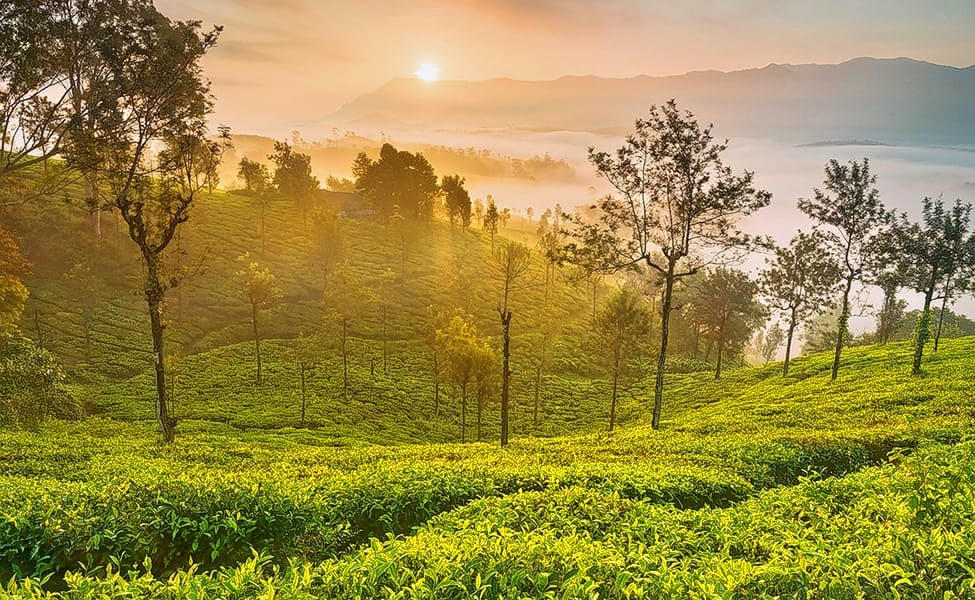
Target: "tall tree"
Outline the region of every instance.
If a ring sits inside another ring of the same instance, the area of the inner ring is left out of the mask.
[[[482,434],[483,412],[491,400],[496,397],[498,385],[498,359],[497,352],[484,341],[479,340],[474,349],[473,370],[473,377],[476,406],[475,435],[476,442],[482,441]]]
[[[694,292],[694,301],[713,340],[717,351],[714,376],[715,380],[720,379],[725,351],[743,347],[751,337],[754,331],[766,316],[765,308],[757,301],[758,285],[743,272],[719,267],[698,283]]]
[[[29,293],[22,280],[31,274],[30,263],[23,254],[17,241],[4,229],[0,226],[0,338],[12,335],[17,330]]]
[[[702,127],[690,112],[681,111],[672,100],[661,107],[651,106],[647,119],[637,119],[632,133],[614,155],[590,149],[589,158],[599,177],[607,181],[614,191],[591,209],[598,218],[564,215],[570,222],[561,254],[565,260],[608,274],[637,267],[657,271],[663,281],[661,313],[660,346],[657,361],[652,427],[659,428],[674,288],[678,281],[727,256],[728,252],[748,246],[750,239],[738,230],[738,219],[769,204],[771,194],[754,186],[752,172],[736,174],[721,160],[728,143],[714,141],[710,126]]]
[[[772,257],[766,260],[766,267],[760,277],[762,291],[773,309],[782,313],[788,321],[783,368],[783,377],[788,375],[793,340],[797,328],[831,300],[839,283],[840,273],[828,238],[816,229],[810,233],[798,232],[787,247],[774,247]]]
[[[559,334],[562,322],[562,316],[552,303],[545,303],[541,309],[540,316],[538,320],[539,327],[533,339],[532,348],[532,361],[534,368],[533,398],[532,413],[532,425],[537,427],[540,422],[540,416],[542,411],[541,402],[541,393],[546,371],[552,358],[552,346],[554,341]]]
[[[762,332],[762,341],[759,349],[760,355],[766,365],[774,359],[776,354],[786,338],[786,333],[782,328],[778,322],[774,322],[766,331]]]
[[[612,432],[616,424],[618,389],[623,380],[630,372],[630,361],[640,355],[645,347],[648,318],[647,309],[633,290],[623,286],[613,292],[598,311],[594,320],[589,344],[598,363],[610,378],[611,384],[611,398],[608,430]]]
[[[422,154],[398,150],[388,142],[381,147],[378,160],[373,160],[364,153],[359,154],[353,164],[356,190],[373,204],[379,216],[386,225],[397,211],[403,218],[419,221],[432,219],[435,201],[440,191],[436,175],[432,166]]]
[[[918,223],[910,222],[905,214],[896,219],[887,231],[877,239],[876,246],[890,257],[890,262],[897,264],[907,273],[912,286],[923,295],[923,305],[915,337],[915,345],[912,369],[914,375],[920,375],[924,348],[930,337],[932,316],[931,305],[937,294],[954,275],[955,265],[966,265],[975,259],[975,235],[971,230],[972,206],[958,200],[951,206],[945,207],[941,199],[924,198],[922,206],[922,220]]]
[[[262,382],[262,363],[260,321],[259,316],[261,312],[274,308],[281,300],[281,290],[275,285],[275,277],[267,267],[262,268],[256,261],[252,261],[249,254],[244,254],[237,258],[242,267],[235,273],[235,277],[242,289],[243,294],[251,309],[251,321],[255,347],[256,367],[256,382],[259,386]]]
[[[289,353],[294,362],[299,375],[300,405],[300,426],[304,427],[306,423],[308,399],[307,388],[307,381],[309,374],[319,366],[321,358],[320,350],[322,343],[313,336],[307,336],[300,332]]]
[[[881,227],[890,221],[890,214],[885,210],[875,186],[876,176],[871,173],[868,158],[859,161],[853,160],[844,165],[834,159],[829,161],[825,168],[824,189],[815,188],[813,199],[799,199],[799,209],[815,221],[832,229],[832,245],[839,258],[843,290],[840,302],[840,313],[835,342],[831,379],[835,381],[838,375],[844,340],[849,336],[848,327],[850,315],[850,296],[854,283],[863,279],[871,254],[871,241]]]
[[[898,298],[898,292],[909,284],[906,273],[897,268],[882,271],[872,280],[883,291],[883,300],[881,308],[877,313],[877,322],[876,337],[881,344],[886,344],[903,321],[907,302]]]
[[[312,173],[310,156],[296,151],[289,143],[275,141],[274,146],[274,152],[267,157],[274,163],[273,184],[279,193],[294,200],[306,221],[314,193],[318,190],[320,185],[319,181]]]
[[[371,311],[376,302],[376,294],[366,286],[364,280],[354,273],[347,262],[339,266],[332,274],[331,280],[323,295],[323,302],[327,319],[336,327],[343,366],[343,392],[346,399],[349,395],[349,353],[348,344],[351,328]]]
[[[449,221],[452,229],[456,223],[459,223],[462,229],[466,231],[469,227],[471,222],[471,213],[472,207],[469,192],[464,188],[465,180],[457,174],[452,176],[444,176],[440,186],[444,195]]]
[[[478,337],[477,330],[470,317],[460,314],[454,314],[436,333],[438,347],[442,348],[446,364],[446,371],[452,382],[460,389],[461,397],[461,444],[466,442],[467,425],[466,421],[467,409],[468,387],[473,381],[478,354],[482,344]]]
[[[206,164],[211,164],[225,146],[209,139],[206,126],[212,107],[209,85],[202,72],[199,61],[215,43],[220,29],[203,31],[198,22],[169,21],[148,2],[132,0],[128,3],[136,15],[130,20],[105,21],[98,31],[100,56],[113,80],[102,90],[110,101],[92,103],[101,107],[82,152],[76,153],[73,158],[96,177],[128,228],[129,236],[138,248],[145,268],[144,292],[150,319],[156,380],[156,416],[165,441],[174,441],[176,420],[169,415],[164,360],[165,354],[163,313],[167,289],[179,283],[181,274],[166,269],[165,254],[179,227],[189,219],[191,206],[208,181],[199,177],[202,158],[209,155]]]
[[[259,213],[259,233],[261,248],[261,255],[264,256],[266,252],[266,213],[270,204],[272,183],[271,176],[266,166],[259,162],[243,157],[239,164],[238,175],[245,183],[245,188],[252,196],[257,206]]]
[[[507,446],[509,439],[509,392],[511,371],[510,366],[510,331],[513,314],[510,304],[513,294],[526,288],[529,284],[526,280],[531,268],[531,255],[528,248],[515,242],[509,241],[502,244],[495,258],[495,277],[499,285],[500,297],[497,310],[500,318],[502,329],[501,409],[501,446]]]
[[[495,243],[495,237],[498,231],[500,223],[500,214],[497,207],[492,197],[488,196],[488,202],[484,214],[482,223],[483,229],[489,233],[492,253],[494,253]]]

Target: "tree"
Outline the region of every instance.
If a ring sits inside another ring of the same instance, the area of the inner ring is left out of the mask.
[[[31,274],[30,263],[22,253],[19,245],[13,237],[4,229],[0,226],[0,338],[12,335],[17,331],[29,293],[22,281]]]
[[[659,428],[674,289],[677,282],[726,257],[730,251],[748,246],[751,240],[738,229],[738,219],[769,204],[770,194],[753,186],[753,173],[734,174],[721,158],[728,144],[714,141],[710,126],[702,127],[690,112],[681,111],[672,100],[660,107],[652,106],[647,119],[637,119],[633,132],[614,155],[590,149],[589,158],[599,177],[607,181],[614,191],[591,208],[598,218],[591,219],[578,215],[563,215],[571,223],[565,233],[568,237],[559,250],[560,258],[592,270],[611,273],[637,268],[657,271],[663,281],[661,313],[660,348],[657,359],[652,428]]]
[[[834,234],[831,238],[833,248],[840,260],[841,279],[844,285],[840,303],[840,313],[835,340],[834,356],[830,378],[835,381],[838,375],[842,350],[848,331],[850,312],[850,296],[854,282],[862,280],[870,259],[872,239],[881,227],[890,221],[890,217],[879,198],[879,193],[875,186],[876,176],[871,173],[868,158],[861,161],[852,160],[844,166],[834,159],[828,162],[825,168],[824,190],[814,189],[814,199],[800,199],[798,204],[801,211],[818,223],[832,228]]]
[[[840,272],[831,249],[829,238],[815,229],[812,233],[798,232],[787,247],[774,247],[772,257],[766,260],[766,267],[760,277],[762,291],[774,309],[782,313],[788,321],[785,347],[785,358],[783,364],[783,376],[788,376],[792,345],[796,329],[831,299],[839,282]]]
[[[331,280],[323,295],[323,301],[327,320],[336,325],[343,365],[343,390],[345,398],[349,397],[348,344],[350,328],[371,311],[376,301],[376,296],[373,291],[367,288],[363,279],[354,273],[347,262],[340,265],[332,274]]]
[[[319,180],[312,173],[310,156],[296,151],[286,142],[275,141],[273,153],[267,157],[274,163],[273,185],[282,195],[292,198],[306,219],[313,195],[319,188]]]
[[[262,268],[256,261],[252,261],[249,254],[245,254],[238,257],[238,261],[242,268],[235,273],[235,277],[241,286],[243,293],[251,308],[251,317],[257,367],[256,374],[256,382],[259,386],[262,382],[262,370],[261,339],[259,323],[259,313],[275,307],[281,301],[281,290],[275,286],[275,278],[268,268]]]
[[[237,176],[244,184],[246,192],[262,192],[270,181],[270,174],[266,166],[262,163],[250,159],[245,156],[239,161],[238,166]]]
[[[460,314],[455,314],[436,333],[438,347],[442,348],[446,364],[446,371],[452,382],[460,388],[461,396],[461,443],[466,443],[466,431],[467,397],[468,385],[473,381],[479,350],[483,345],[478,337],[477,330],[470,317]]]
[[[509,439],[509,389],[511,372],[510,367],[510,329],[513,313],[509,304],[512,294],[527,287],[524,280],[531,270],[531,256],[528,248],[515,242],[508,241],[502,244],[495,260],[495,276],[500,288],[500,300],[497,308],[502,326],[501,428],[501,446],[507,446]]]
[[[774,359],[776,354],[786,338],[786,333],[782,328],[778,322],[774,322],[764,333],[760,330],[759,333],[763,333],[762,342],[759,349],[761,357],[766,365]]]
[[[351,193],[356,191],[355,182],[346,178],[340,178],[332,176],[328,176],[326,179],[326,187],[329,191],[338,192]]]
[[[551,347],[561,328],[562,320],[553,305],[549,303],[545,303],[542,308],[539,320],[539,329],[534,339],[532,351],[532,360],[535,370],[533,390],[532,422],[533,426],[538,426],[541,409],[540,395],[545,373],[551,358]]]
[[[137,245],[145,268],[144,292],[150,319],[156,378],[156,415],[164,440],[171,443],[175,435],[175,419],[169,414],[164,362],[165,352],[163,315],[166,290],[180,283],[180,272],[166,272],[165,254],[180,225],[188,220],[194,200],[209,181],[198,178],[201,158],[210,154],[209,165],[225,146],[208,138],[206,124],[212,109],[212,98],[200,65],[201,58],[215,43],[220,30],[202,31],[198,22],[169,21],[149,3],[131,0],[134,19],[104,22],[100,30],[100,56],[113,79],[103,92],[107,100],[97,103],[101,108],[83,152],[76,153],[73,158],[97,176],[127,227],[130,238]]]
[[[65,15],[58,13],[58,2],[30,0],[7,0],[0,4],[0,184],[0,204],[19,202],[58,190],[70,181],[67,168],[48,160],[70,150],[74,134],[84,116],[84,112],[74,111],[70,57],[63,49],[83,41],[90,43],[92,38],[66,35],[71,29]]]
[[[338,214],[333,210],[325,206],[320,205],[315,208],[312,214],[312,224],[311,235],[313,260],[318,263],[321,270],[323,287],[327,286],[329,275],[341,259],[344,253],[344,247],[342,223]]]
[[[697,307],[703,323],[715,343],[717,353],[714,378],[718,380],[721,375],[725,350],[744,346],[756,328],[766,316],[765,308],[757,301],[758,285],[743,272],[719,267],[711,272],[697,284],[694,294],[694,303]]]
[[[530,207],[526,207],[525,211],[527,219],[527,224],[529,228],[530,229],[532,225],[532,220],[534,215],[534,211],[533,207],[529,206]]]
[[[497,352],[484,341],[479,341],[473,349],[473,379],[475,390],[476,410],[475,433],[477,442],[482,441],[483,410],[495,395],[498,387],[498,359]]]
[[[452,229],[457,221],[465,231],[469,228],[471,220],[471,200],[468,192],[464,187],[465,179],[457,175],[451,176],[444,176],[440,187],[444,194],[449,221]]]
[[[353,163],[353,174],[356,178],[355,189],[372,203],[384,224],[388,224],[390,218],[398,211],[404,218],[415,220],[428,220],[432,218],[435,200],[440,192],[436,176],[432,166],[422,154],[398,150],[387,142],[381,148],[378,160],[372,160],[364,153],[359,154]]]
[[[0,338],[0,416],[0,426],[35,428],[47,418],[70,420],[82,418],[84,413],[80,405],[65,385],[65,375],[55,358],[50,352],[40,348],[31,340],[14,335]]]
[[[953,206],[945,207],[941,199],[924,198],[922,206],[922,218],[920,223],[911,223],[904,213],[876,241],[877,252],[884,254],[905,273],[915,290],[923,294],[923,305],[916,332],[912,374],[920,375],[924,347],[931,335],[932,303],[938,290],[944,290],[960,265],[966,265],[975,259],[975,235],[971,231],[971,220],[972,206],[956,200]]]
[[[886,344],[894,333],[899,327],[904,318],[907,303],[897,297],[900,290],[908,285],[907,274],[895,268],[880,272],[873,281],[882,291],[884,296],[883,303],[877,314],[877,320],[876,337],[881,344]]]
[[[648,310],[633,290],[623,286],[614,291],[606,300],[595,316],[589,345],[597,362],[609,377],[611,382],[611,400],[609,414],[609,432],[613,431],[616,423],[618,388],[623,377],[630,373],[629,365],[631,360],[635,358],[642,352],[646,339],[646,331],[648,320]]]
[[[261,254],[264,255],[266,250],[266,212],[270,203],[271,177],[267,167],[263,164],[245,157],[239,162],[238,175],[245,183],[245,188],[254,198],[257,204],[259,212],[259,233],[261,244]]]
[[[500,215],[492,197],[488,196],[488,200],[487,207],[484,213],[482,225],[484,230],[488,232],[490,236],[491,248],[492,254],[494,253],[495,243],[495,236],[498,232],[500,221]]]

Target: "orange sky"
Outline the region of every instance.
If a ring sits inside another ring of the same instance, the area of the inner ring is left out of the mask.
[[[496,77],[549,79],[568,74],[615,76],[675,74],[700,69],[730,70],[779,63],[838,62],[857,56],[907,56],[960,67],[975,63],[975,1],[945,0],[929,3],[911,0],[824,0],[813,2],[794,0],[705,0],[697,2],[672,2],[661,0],[455,0],[451,2],[428,0],[157,0],[158,7],[170,17],[199,19],[226,27],[220,42],[206,63],[218,100],[216,119],[237,131],[280,135],[327,115],[358,94],[372,90],[392,78],[410,76],[423,61],[437,64],[444,79],[482,79]]]

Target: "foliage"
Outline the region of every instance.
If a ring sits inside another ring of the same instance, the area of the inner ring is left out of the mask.
[[[443,176],[441,184],[441,189],[444,195],[448,215],[448,219],[452,227],[456,221],[460,223],[462,229],[467,230],[471,223],[471,200],[468,192],[464,187],[465,179],[457,175],[451,176]]]
[[[82,417],[82,407],[66,388],[64,374],[53,355],[39,347],[30,340],[22,337],[2,336],[0,340],[0,425],[33,428],[48,418],[75,419]]]
[[[381,147],[378,160],[373,160],[364,153],[358,155],[353,166],[353,173],[356,178],[356,190],[373,203],[379,216],[387,223],[391,217],[398,214],[405,218],[415,220],[429,220],[433,214],[435,199],[440,190],[432,165],[421,153],[413,153],[403,150],[399,150],[387,143]]]

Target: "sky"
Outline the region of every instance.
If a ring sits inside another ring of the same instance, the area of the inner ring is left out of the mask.
[[[695,70],[733,70],[777,63],[834,63],[860,56],[892,57],[903,56],[961,67],[975,63],[975,3],[971,0],[707,0],[677,3],[667,0],[465,0],[155,0],[167,16],[225,26],[219,44],[204,61],[217,99],[215,119],[240,132],[280,135],[322,118],[352,99],[398,77],[411,77],[424,62],[437,66],[443,79],[479,80],[493,78],[546,79],[585,74],[614,77],[678,74]]]

